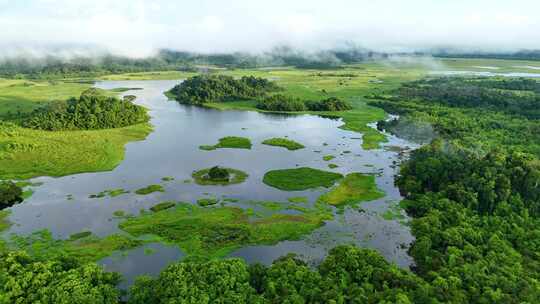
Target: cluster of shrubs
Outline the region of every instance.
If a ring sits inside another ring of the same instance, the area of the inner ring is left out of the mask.
[[[44,107],[33,111],[27,119],[23,120],[22,125],[28,128],[56,131],[61,130],[82,130],[116,128],[124,127],[148,121],[149,117],[146,111],[143,107],[131,103],[132,98],[120,99],[103,95],[99,89],[89,89],[81,94],[79,98],[72,98],[66,101],[55,102],[51,103]]]
[[[230,76],[220,75],[200,75],[189,78],[173,88],[169,93],[174,96],[176,100],[182,103],[198,105],[211,102],[220,102],[258,98],[264,96],[266,93],[279,90],[279,87],[274,83],[266,79],[250,76],[245,76],[239,79],[236,79]]]
[[[21,188],[14,183],[10,181],[4,181],[0,183],[0,210],[13,206],[15,204],[23,202],[23,192]]]
[[[347,102],[335,97],[331,97],[320,101],[304,101],[300,99],[280,94],[276,94],[259,100],[256,106],[258,109],[270,111],[283,111],[287,112],[310,111],[344,111],[352,109],[352,106]]]

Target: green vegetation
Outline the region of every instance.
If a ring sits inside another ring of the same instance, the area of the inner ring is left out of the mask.
[[[227,137],[221,138],[217,144],[212,146],[208,145],[203,145],[199,147],[202,150],[208,150],[206,151],[214,150],[220,148],[228,148],[247,149],[251,149],[252,145],[251,141],[247,138],[234,136],[229,136]]]
[[[337,111],[346,111],[352,109],[352,105],[338,98],[334,97],[327,98],[320,101],[304,101],[298,98],[281,94],[277,94],[265,97],[259,100],[256,105],[257,109],[274,112],[296,112],[311,111],[315,112],[328,111],[336,112]]]
[[[486,303],[500,303],[538,302],[540,259],[537,246],[529,241],[539,234],[540,171],[538,127],[534,104],[538,93],[534,92],[535,86],[530,81],[468,78],[448,80],[454,86],[451,91],[442,79],[416,81],[384,95],[375,103],[413,123],[430,123],[440,138],[413,152],[409,160],[404,163],[396,180],[401,192],[407,199],[402,202],[408,214],[413,217],[411,227],[416,240],[409,251],[416,264],[415,272],[436,291],[435,298],[441,302]],[[379,125],[396,133],[403,129],[399,120]],[[439,288],[442,282],[455,282],[442,292]]]
[[[215,205],[220,202],[219,201],[217,198],[200,198],[202,199],[198,199],[197,202],[198,205],[203,207]]]
[[[384,197],[385,194],[378,189],[373,175],[366,175],[359,173],[350,173],[339,184],[328,192],[322,195],[319,199],[322,202],[335,206],[343,206],[347,204],[355,204],[361,202],[375,200]]]
[[[256,108],[262,110],[274,112],[299,112],[306,111],[307,109],[305,102],[298,98],[281,94],[277,94],[275,95],[269,96],[259,100],[256,105]]]
[[[223,185],[222,186],[241,183],[247,179],[249,175],[242,171],[230,168],[213,167],[193,172],[192,177],[198,185],[204,185]],[[212,177],[210,174],[212,171],[214,174]],[[227,171],[226,175],[224,172]]]
[[[396,220],[403,221],[405,218],[402,211],[403,211],[402,204],[398,203],[392,203],[388,208],[382,215],[382,218],[386,220]]]
[[[235,248],[251,244],[273,244],[279,241],[296,239],[312,231],[323,224],[323,220],[328,218],[328,214],[317,210],[309,211],[300,215],[273,214],[266,217],[250,220],[245,211],[239,208],[230,207],[205,208],[185,203],[179,203],[176,207],[155,213],[146,213],[134,218],[130,218],[119,225],[121,229],[133,235],[138,236],[149,234],[158,236],[169,242],[177,243],[187,255],[199,255],[207,257],[217,257],[225,255]]]
[[[329,161],[335,159],[335,156],[333,155],[325,155],[324,157],[323,155],[323,160],[325,161]]]
[[[92,232],[90,231],[84,231],[82,232],[81,232],[70,235],[70,240],[77,240],[88,237],[92,235]]]
[[[143,242],[122,234],[115,234],[100,238],[94,235],[84,236],[76,239],[58,240],[53,238],[50,232],[46,230],[42,230],[33,233],[27,236],[12,235],[11,239],[7,241],[7,246],[12,250],[18,250],[25,251],[33,257],[45,260],[66,257],[72,258],[84,263],[96,262],[105,257],[110,256],[113,252],[118,251],[131,249],[140,246]]]
[[[156,192],[165,192],[164,187],[158,184],[154,184],[143,188],[141,188],[135,191],[136,194],[141,195],[147,195]]]
[[[124,210],[117,210],[113,212],[113,215],[116,217],[124,217],[126,214]]]
[[[0,122],[0,149],[2,156],[0,160],[0,179],[25,179],[43,175],[52,176],[62,176],[76,173],[112,170],[120,163],[124,156],[124,145],[131,141],[142,140],[150,133],[151,129],[148,124],[141,124],[123,128],[102,130],[74,131],[62,131],[54,132],[22,128],[13,124]]]
[[[29,114],[29,117],[23,120],[22,125],[28,128],[53,131],[66,130],[81,130],[104,129],[117,128],[144,123],[148,121],[149,117],[143,107],[135,105],[128,101],[121,99],[106,96],[96,89],[87,89],[78,99],[72,98],[67,101],[50,103],[43,107],[35,110]]]
[[[339,166],[335,164],[331,163],[329,165],[328,163],[328,168],[333,169],[340,167]]]
[[[42,259],[33,257],[23,252],[10,252],[0,256],[0,300],[4,303],[100,303],[109,304],[118,303],[120,296],[120,291],[115,287],[120,281],[120,275],[116,273],[106,272],[100,266],[93,264],[84,264],[68,257],[49,259]]]
[[[540,121],[538,117],[538,110],[540,103],[540,92],[536,92],[539,88],[528,81],[476,78],[463,78],[449,79],[447,85],[446,78],[438,78],[412,82],[383,96],[374,96],[380,100],[371,103],[383,108],[389,112],[403,115],[403,120],[395,120],[388,122],[379,122],[379,127],[399,135],[407,136],[404,131],[409,129],[405,125],[409,124],[428,127],[432,134],[438,135],[450,141],[458,147],[476,150],[480,153],[484,153],[502,146],[508,147],[540,155]]]
[[[11,207],[16,204],[21,203],[24,199],[24,195],[22,189],[14,183],[10,181],[0,181],[0,210]]]
[[[258,264],[248,266],[245,262],[239,259],[215,260],[201,262],[189,261],[173,264],[166,268],[157,278],[141,277],[130,290],[130,304],[154,303],[157,298],[162,302],[171,302],[176,300],[189,298],[194,303],[212,303],[217,302],[234,303],[350,303],[344,299],[356,300],[361,299],[367,303],[430,303],[435,291],[430,289],[423,281],[417,278],[410,272],[389,263],[374,250],[355,248],[351,246],[342,246],[332,249],[327,257],[315,270],[294,255],[288,255],[277,260],[269,267]]]
[[[276,146],[283,147],[289,150],[296,150],[305,148],[305,146],[295,141],[284,138],[271,138],[263,141],[262,144],[273,146]]]
[[[166,182],[175,180],[175,178],[173,177],[164,177],[162,178],[161,179],[161,180]]]
[[[120,196],[120,195],[129,193],[129,191],[119,188],[120,189],[115,189],[105,190],[97,194],[92,194],[88,197],[91,198],[102,198],[106,196],[113,197],[115,197]]]
[[[162,202],[155,205],[150,208],[151,211],[156,212],[157,212],[174,207],[176,204],[176,202],[168,201],[166,202]]]
[[[16,119],[28,114],[34,110],[43,106],[52,101],[59,100],[65,100],[71,97],[80,95],[85,90],[91,87],[92,83],[78,83],[66,81],[65,82],[57,81],[43,81],[15,80],[0,79],[0,119],[9,120]]]
[[[25,179],[43,175],[54,176],[61,176],[83,172],[94,172],[114,169],[123,158],[124,146],[127,142],[144,139],[151,130],[149,125],[145,123],[122,128],[93,131],[65,131],[51,132],[22,128],[18,125],[28,117],[32,111],[36,111],[40,108],[47,108],[52,101],[65,100],[78,95],[92,86],[93,82],[81,83],[70,81],[44,81],[10,80],[0,79],[0,135],[0,179]],[[115,95],[107,91],[101,91],[105,95]]]
[[[290,191],[300,191],[312,188],[323,187],[330,188],[335,182],[344,176],[340,174],[306,167],[292,169],[274,170],[268,172],[264,175],[263,182],[268,185],[281,190]]]
[[[307,197],[300,196],[298,197],[289,197],[288,200],[289,202],[294,203],[308,203],[309,201]]]
[[[187,79],[169,91],[170,95],[174,96],[176,100],[182,103],[201,105],[210,102],[223,102],[246,99],[251,99],[265,95],[268,92],[275,91],[279,89],[274,83],[263,78],[259,78],[251,76],[244,76],[239,79],[234,79],[233,77],[222,75],[199,75]]]

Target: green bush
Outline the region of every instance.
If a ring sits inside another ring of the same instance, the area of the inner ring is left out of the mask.
[[[256,107],[261,110],[283,112],[290,112],[303,111],[307,110],[306,106],[302,100],[288,96],[280,94],[276,94],[262,99],[257,102]]]
[[[15,204],[23,202],[23,190],[14,183],[10,181],[5,181],[0,183],[0,210],[13,206]]]
[[[320,101],[310,101],[306,102],[306,107],[311,111],[344,111],[352,109],[352,105],[347,102],[335,97],[331,97]]]

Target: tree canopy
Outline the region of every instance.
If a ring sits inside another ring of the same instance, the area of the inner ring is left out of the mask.
[[[32,112],[29,117],[22,121],[22,126],[30,128],[54,131],[61,130],[82,130],[116,128],[124,127],[148,121],[149,117],[145,109],[126,100],[105,96],[96,89],[89,89],[81,94],[79,98],[74,98],[64,101],[54,102]]]
[[[23,201],[23,192],[21,188],[14,183],[10,181],[2,181],[0,184],[0,210],[10,207],[14,205]]]

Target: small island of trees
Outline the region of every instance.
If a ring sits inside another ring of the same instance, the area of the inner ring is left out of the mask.
[[[82,93],[79,98],[72,98],[66,101],[61,101],[53,102],[32,112],[29,117],[23,120],[22,124],[24,127],[51,131],[68,130],[80,130],[103,129],[124,127],[141,123],[147,122],[149,117],[146,111],[143,107],[131,103],[132,98],[119,99],[115,97],[108,97],[102,94],[100,90],[93,88]]]
[[[280,89],[275,83],[263,78],[249,76],[245,76],[239,79],[236,79],[230,76],[220,75],[199,75],[187,79],[169,91],[169,94],[174,96],[175,99],[181,103],[199,105],[212,102],[221,102],[239,100],[252,99],[264,96],[267,92],[279,91]]]

